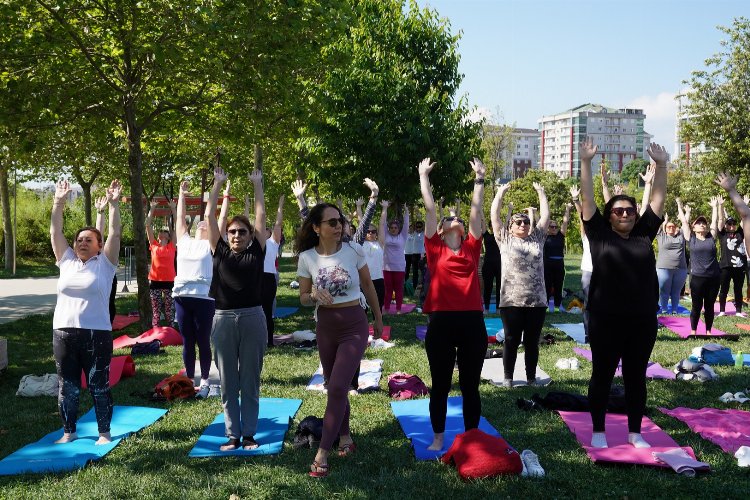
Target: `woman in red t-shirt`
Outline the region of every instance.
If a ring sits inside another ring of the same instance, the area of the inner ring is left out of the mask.
[[[468,235],[466,224],[459,216],[444,217],[438,225],[436,208],[428,175],[435,165],[427,157],[418,166],[421,190],[425,208],[425,250],[431,280],[423,310],[430,318],[425,344],[432,380],[432,387],[429,408],[434,438],[429,450],[443,450],[447,403],[456,361],[459,371],[459,383],[463,399],[463,415],[465,431],[478,427],[481,411],[479,388],[480,376],[487,348],[487,335],[484,321],[478,274],[478,264],[482,245],[481,226],[481,215],[484,186],[485,166],[476,157],[470,164],[476,175],[472,199]]]
[[[152,327],[158,326],[161,312],[163,311],[167,323],[171,326],[173,322],[173,304],[172,291],[176,274],[175,262],[176,254],[176,248],[171,239],[171,233],[167,228],[159,231],[157,240],[154,235],[152,224],[154,210],[158,203],[153,200],[145,224],[150,245],[149,249],[151,254],[151,264],[148,277],[149,281],[152,312]],[[176,206],[173,201],[169,201],[169,206],[174,217]]]

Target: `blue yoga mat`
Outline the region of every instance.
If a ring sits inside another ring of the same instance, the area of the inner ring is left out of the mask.
[[[220,446],[226,442],[224,416],[223,412],[218,415],[199,438],[196,444],[189,454],[190,457],[211,457],[264,455],[277,454],[282,451],[284,438],[289,426],[289,420],[295,415],[302,403],[301,399],[265,398],[260,398],[258,427],[253,439],[261,446],[253,450],[245,450],[241,449],[225,452],[219,450]]]
[[[122,439],[154,423],[165,414],[168,410],[146,407],[114,406],[111,424],[112,443],[104,445],[94,445],[99,436],[95,413],[93,408],[77,421],[78,439],[70,443],[58,444],[53,443],[62,437],[64,429],[60,429],[45,436],[37,442],[30,444],[11,454],[0,461],[0,475],[9,475],[25,473],[40,473],[70,471],[84,467],[88,462],[99,460],[118,445]]]
[[[281,307],[276,307],[275,313],[275,317],[278,318],[284,318],[293,314],[297,312],[298,311],[298,307],[289,307],[283,306]]]
[[[504,330],[503,321],[499,318],[485,318],[484,321],[487,332],[488,337],[495,337],[502,330]],[[504,338],[504,334],[500,336]]]
[[[434,436],[430,422],[429,409],[429,399],[419,399],[391,402],[392,410],[406,436],[411,440],[417,460],[429,460],[439,458],[449,449],[457,435],[465,432],[462,410],[462,397],[449,397],[448,402],[443,449],[438,451],[428,450]],[[488,434],[500,437],[498,432],[484,417],[480,417],[479,428]]]

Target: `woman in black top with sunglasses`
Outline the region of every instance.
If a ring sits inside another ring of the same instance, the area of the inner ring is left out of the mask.
[[[661,224],[666,190],[666,168],[667,153],[663,147],[652,143],[647,152],[656,164],[650,203],[639,217],[634,198],[624,195],[613,196],[606,204],[602,215],[595,204],[592,178],[591,161],[598,151],[590,137],[579,145],[583,225],[591,247],[593,267],[588,300],[589,318],[589,333],[593,367],[588,392],[593,426],[592,447],[606,448],[605,425],[606,408],[612,379],[621,358],[629,429],[628,442],[639,449],[651,446],[640,436],[641,423],[646,401],[645,371],[656,338],[659,295],[654,252],[652,243]]]

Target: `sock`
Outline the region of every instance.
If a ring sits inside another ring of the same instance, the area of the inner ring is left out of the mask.
[[[629,432],[628,437],[628,443],[632,445],[636,448],[649,448],[652,446],[645,441],[640,433]]]
[[[591,446],[595,448],[608,448],[605,432],[593,432],[591,442]]]

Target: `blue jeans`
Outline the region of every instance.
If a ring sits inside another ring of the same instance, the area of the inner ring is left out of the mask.
[[[686,280],[687,274],[687,269],[672,269],[656,268],[659,285],[660,299],[660,307],[662,311],[666,311],[671,298],[672,313],[676,313],[680,298],[680,292]]]

